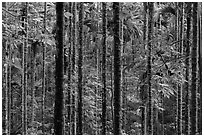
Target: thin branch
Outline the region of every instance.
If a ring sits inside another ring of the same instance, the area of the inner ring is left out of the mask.
[[[19,17],[18,16],[8,11],[4,8],[2,6],[2,10],[6,12],[15,17]]]

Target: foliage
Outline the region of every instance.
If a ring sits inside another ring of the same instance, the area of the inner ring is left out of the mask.
[[[56,14],[55,7],[56,3],[52,2],[47,2],[46,34],[43,29],[44,7],[44,3],[40,2],[29,2],[28,44],[28,97],[28,134],[32,135],[36,135],[42,134],[41,109],[42,97],[42,58],[43,44],[46,48],[45,68],[46,74],[46,87],[45,108],[44,113],[45,117],[44,124],[45,134],[52,134],[53,126],[55,86],[54,88],[56,47],[55,41],[57,28],[56,23]],[[175,134],[176,101],[177,89],[176,84],[182,84],[185,80],[185,74],[183,70],[185,58],[185,54],[181,54],[177,52],[177,45],[175,27],[175,3],[169,2],[165,3],[161,3],[155,7],[154,16],[153,38],[151,42],[152,46],[152,71],[151,75],[153,108],[158,109],[158,125],[163,126],[165,134]],[[143,34],[143,8],[142,3],[132,2],[119,3],[121,7],[120,16],[120,21],[123,21],[123,38],[119,38],[123,41],[123,47],[124,51],[120,58],[123,65],[121,69],[122,73],[125,78],[125,90],[127,102],[126,101],[127,119],[127,128],[123,130],[123,134],[141,134],[141,107],[145,105],[141,99],[141,95],[147,98],[147,91],[145,85],[147,78],[146,70],[147,66],[147,52],[144,47]],[[83,62],[82,66],[83,70],[83,114],[84,134],[95,134],[95,131],[101,129],[102,101],[101,93],[103,84],[100,77],[97,72],[96,61],[96,52],[98,48],[100,53],[102,53],[102,10],[97,8],[100,3],[92,2],[86,2],[84,5],[84,18],[83,31],[84,37],[83,50]],[[2,49],[2,55],[6,58],[11,51],[12,59],[7,58],[3,60],[3,67],[7,66],[11,66],[11,74],[12,80],[11,82],[13,105],[10,112],[14,113],[11,134],[21,134],[21,93],[22,87],[21,83],[22,69],[22,46],[25,34],[21,19],[22,4],[18,2],[7,2],[8,9],[3,9],[3,14],[7,14],[6,18],[2,20],[2,26],[6,31],[2,31],[2,41],[7,41],[8,46],[12,47],[9,52],[3,44]],[[114,52],[113,49],[113,40],[114,34],[113,29],[114,25],[112,3],[107,3],[107,30],[106,73],[107,113],[107,134],[113,134],[112,125],[112,99],[113,95],[112,88],[112,60]],[[30,124],[31,118],[31,99],[32,93],[30,85],[31,83],[30,77],[33,72],[36,76],[34,84],[35,94],[34,104],[35,116],[34,123]],[[67,89],[76,89],[78,73],[73,71],[73,83],[71,83],[71,87],[67,84],[68,78],[67,74],[64,75],[64,94],[67,99]],[[31,67],[31,55],[33,50],[36,62],[34,73]],[[77,39],[76,48],[78,48],[79,26],[79,19],[78,15],[79,9],[77,9]],[[64,14],[65,18],[73,17],[73,13],[66,11]],[[69,47],[69,42],[67,34],[65,36],[65,46]],[[3,89],[5,91],[5,80],[2,81]],[[65,123],[65,127],[69,127],[69,123]],[[96,88],[99,88],[99,92],[96,94]],[[186,23],[184,23],[184,30],[186,30]],[[80,55],[76,52],[76,58]],[[1,121],[5,124],[5,118]],[[3,132],[5,132],[5,128],[3,125]],[[161,26],[157,26],[161,21]],[[163,114],[164,122],[161,118]],[[185,39],[185,41],[193,42]],[[148,103],[147,99],[144,103]],[[163,105],[160,101],[163,100]],[[97,98],[97,105],[95,101]]]

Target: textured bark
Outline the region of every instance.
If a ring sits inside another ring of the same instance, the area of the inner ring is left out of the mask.
[[[145,99],[143,98],[141,98],[144,106],[141,108],[142,113],[141,116],[141,134],[144,135],[146,134],[146,121],[145,106],[146,108],[145,103],[144,105]],[[147,29],[147,20],[146,16],[147,6],[147,2],[145,2],[143,3],[144,11],[144,17],[143,32],[143,37],[144,49],[146,50],[147,49],[146,42],[146,37],[147,31],[146,33]],[[142,93],[146,91],[141,91]]]
[[[101,68],[100,70],[101,66],[101,62],[100,64],[101,60],[100,54],[101,52],[101,46],[99,44],[99,40],[98,36],[99,32],[99,23],[98,21],[94,23],[96,23],[96,31],[95,35],[97,35],[93,37],[95,37],[96,54],[96,68],[97,78],[97,82],[100,83],[101,81],[101,76],[100,78],[101,71],[100,73]],[[95,91],[95,104],[96,110],[95,108],[96,113],[95,111],[96,117],[95,116],[96,129],[95,134],[98,135],[96,134],[100,134],[100,128],[99,123],[100,125],[99,121],[100,117],[99,119],[100,112],[99,109],[100,105],[99,101],[100,97],[100,86],[97,85]],[[97,11],[96,15],[96,19],[100,20],[99,19],[99,13],[100,5],[101,4],[97,3],[96,11]],[[93,23],[92,25],[94,25]]]
[[[71,59],[72,65],[72,74],[74,77],[75,73],[75,48],[77,43],[76,40],[76,28],[77,30],[76,25],[76,4],[77,3],[73,2],[73,33],[72,31],[73,36],[72,39],[73,37],[72,43],[73,41],[72,54],[72,61]],[[75,100],[76,102],[76,97],[75,93],[76,89],[75,87],[72,94],[72,110],[71,119],[72,127],[71,125],[72,129],[71,134],[74,135],[76,134],[76,112],[75,114],[76,109],[75,104],[76,106]],[[75,82],[74,79],[74,78],[72,79],[73,81],[71,82]]]
[[[70,136],[71,132],[71,125],[70,127],[71,123],[70,125],[71,121],[71,103],[72,105],[71,99],[72,101],[71,96],[72,98],[71,94],[72,95],[71,91],[72,93],[71,84],[71,80],[72,74],[71,76],[72,69],[71,71],[72,67],[71,69],[72,66],[71,61],[72,54],[71,56],[72,52],[72,39],[71,41],[72,37],[71,39],[72,35],[72,19],[70,16],[67,21],[68,23],[68,31],[67,29],[68,33],[67,31],[68,35],[68,47],[67,45],[68,49],[67,64],[67,68],[64,68],[67,70],[67,74],[66,74],[68,77],[67,88],[68,86],[67,93],[67,106],[68,104],[67,109],[67,122],[69,123],[68,128],[68,133]],[[72,4],[73,3],[69,2],[66,10],[70,13],[71,13],[72,9],[70,8],[72,8]]]
[[[8,54],[9,50],[8,52],[7,40],[4,40],[3,38],[2,43],[3,49],[5,49],[5,53],[3,57],[4,57],[3,59],[5,62],[4,66],[1,67],[4,67],[4,70],[3,70],[5,73],[4,77],[5,81],[4,80],[5,84],[5,87],[3,91],[6,91],[2,93],[3,97],[2,101],[4,101],[1,103],[5,104],[5,105],[1,107],[5,107],[4,110],[5,113],[1,113],[3,114],[3,117],[1,118],[5,119],[5,122],[2,123],[2,127],[5,127],[5,131],[3,131],[3,134],[8,135],[9,135],[9,110],[8,112],[9,105],[8,107],[9,103],[9,94],[8,90],[9,92],[8,81],[9,83],[8,78],[8,64],[6,64],[6,60],[8,60]],[[7,9],[7,4],[6,2],[2,2],[2,7],[5,9]],[[2,20],[5,21],[7,17],[7,14],[5,13],[3,14],[2,15]],[[2,30],[3,33],[7,32],[6,31],[6,27],[3,27]]]
[[[177,106],[177,118],[178,116],[177,125],[177,134],[180,135],[182,134],[182,84],[180,83],[178,83],[178,90],[177,88],[178,92],[177,99],[178,99]],[[183,4],[181,1],[179,4],[179,8],[181,12],[182,13],[178,15],[180,15],[179,26],[180,30],[179,31],[179,41],[180,41],[179,45],[178,52],[182,54],[183,44]],[[178,59],[180,56],[179,54]]]
[[[119,15],[120,7],[118,2],[114,2],[113,4],[114,26],[113,33],[114,31],[114,122],[113,120],[114,128],[114,132],[113,130],[114,135],[118,135],[121,134],[121,126],[120,128],[121,118],[120,114],[121,112],[121,91],[120,87],[121,81],[121,76],[120,55],[120,45],[119,28],[120,28],[119,21]]]
[[[177,8],[176,12],[175,27],[176,37],[176,41],[179,41],[179,8],[178,10],[179,6],[178,8],[178,2],[174,3],[176,4],[176,10]],[[175,112],[176,119],[175,124],[176,132],[178,135],[178,120],[179,122],[178,118],[179,108],[178,110],[179,105],[178,107],[179,98],[178,95],[180,94],[177,94],[176,99],[177,103],[176,101],[177,110],[176,108],[176,114]],[[175,45],[175,50],[177,50],[178,52],[179,44],[175,44],[176,46]],[[177,55],[175,55],[175,58],[177,58]],[[178,86],[177,87],[178,89]]]
[[[24,27],[25,31],[25,38],[22,50],[23,51],[22,56],[22,68],[23,72],[22,77],[22,134],[25,135],[27,134],[27,52],[28,36],[27,34],[28,30],[28,25],[27,27],[28,20],[27,16],[28,12],[28,3],[26,2],[27,3],[23,4],[24,6],[22,12],[23,10],[22,22],[23,20],[22,27]]]
[[[77,129],[77,133],[78,135],[82,135],[83,133],[82,128],[83,130],[82,119],[82,113],[83,115],[82,107],[83,103],[82,102],[82,71],[83,55],[82,49],[83,47],[83,25],[84,19],[83,15],[84,13],[83,4],[81,1],[80,5],[79,16],[79,40],[78,57],[78,116]]]
[[[63,28],[64,20],[63,18],[64,6],[63,2],[57,2],[56,5],[56,10],[57,20],[56,25],[57,23],[56,44],[57,48],[56,59],[56,69],[55,84],[56,88],[55,95],[55,100],[54,117],[54,131],[55,135],[62,135],[63,133],[64,122],[63,117],[63,97],[64,99],[63,90],[63,84],[64,66],[64,50],[63,43],[64,45],[63,38],[63,34],[64,29]]]
[[[198,40],[199,44],[199,47],[198,52],[199,56],[198,60],[199,68],[199,85],[198,89],[199,88],[198,92],[200,93],[200,98],[198,102],[199,102],[199,109],[198,113],[199,117],[198,115],[199,120],[198,125],[198,131],[199,135],[202,135],[202,3],[199,3],[200,7],[201,8],[197,11],[201,13],[197,14],[201,16],[198,16],[199,19],[197,20],[199,21],[198,28],[199,42]]]
[[[197,38],[197,13],[198,3],[196,2],[194,3],[193,4],[193,41],[191,57],[192,69],[192,75],[191,92],[191,112],[190,116],[191,120],[191,135],[195,135],[197,131],[197,119],[196,115],[197,117],[196,111],[197,113],[197,84],[196,86],[197,80],[197,45],[198,47]]]
[[[34,87],[35,81],[35,74],[36,68],[35,70],[36,66],[35,68],[36,64],[35,53],[35,47],[37,46],[37,42],[33,42],[35,43],[32,43],[31,48],[31,63],[30,67],[31,65],[31,71],[34,73],[31,73],[31,86],[30,84],[32,94],[31,97],[31,123],[33,123],[35,118],[35,107],[34,103],[35,99],[35,85]]]
[[[45,104],[45,100],[46,86],[46,80],[45,76],[46,78],[45,71],[45,60],[46,52],[46,48],[45,46],[47,45],[43,44],[43,72],[42,87],[42,131],[43,135],[45,133],[44,128],[44,116]],[[43,20],[44,26],[44,34],[46,31],[46,18],[47,14],[46,16],[47,9],[47,5],[45,1],[44,6],[44,12],[45,10],[44,15],[44,22]]]
[[[188,135],[190,132],[190,123],[189,125],[190,111],[189,107],[190,103],[189,84],[189,68],[190,70],[189,66],[190,60],[189,61],[190,51],[190,38],[191,22],[191,5],[192,5],[191,3],[187,3],[187,9],[190,9],[186,12],[187,14],[187,23],[186,38],[187,38],[185,51],[186,55],[185,64],[186,68],[185,73],[185,81],[186,79],[185,86],[186,93],[185,102],[185,125],[184,132],[185,130],[184,134]]]
[[[106,39],[107,23],[107,17],[106,4],[104,1],[102,4],[103,11],[103,15],[102,19],[103,21],[103,36],[102,47],[103,45],[102,54],[102,81],[103,85],[102,100],[102,134],[105,135],[106,135],[106,120],[107,122],[106,113]]]
[[[125,129],[126,125],[126,116],[125,111],[127,107],[126,104],[126,98],[125,83],[125,76],[123,71],[121,71],[121,111],[122,109],[121,113],[122,111],[121,118],[122,119],[121,122],[122,120],[121,125],[121,130],[124,132],[122,133],[126,133]],[[124,52],[125,45],[124,36],[124,28],[123,23],[124,25],[124,19],[121,19],[120,24],[120,29],[121,45],[121,57],[123,56]],[[124,64],[123,60],[121,60],[121,70],[123,70],[124,66],[125,62]],[[121,5],[120,10],[122,13],[123,11],[122,6]],[[132,42],[132,37],[131,40]],[[134,55],[133,58],[134,60]]]
[[[149,16],[148,23],[148,50],[147,67],[147,77],[148,93],[148,97],[149,101],[148,105],[149,109],[148,111],[149,115],[148,124],[149,128],[148,129],[149,134],[152,135],[153,133],[153,109],[152,100],[151,83],[151,53],[152,43],[151,43],[153,35],[153,4],[154,4],[153,2],[149,2],[148,5],[148,12]]]

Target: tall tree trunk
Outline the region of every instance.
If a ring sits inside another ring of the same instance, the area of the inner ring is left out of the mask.
[[[186,80],[185,85],[186,94],[185,101],[185,129],[184,127],[185,131],[185,134],[188,135],[190,130],[189,117],[190,119],[190,111],[189,107],[190,103],[189,84],[189,65],[190,57],[189,59],[190,53],[190,38],[191,22],[191,5],[192,5],[191,3],[187,3],[187,7],[188,11],[186,12],[187,14],[187,22],[186,39],[187,39],[186,44],[185,51],[186,55],[185,64],[186,68],[185,73],[185,82]]]
[[[77,133],[78,135],[82,135],[83,133],[82,128],[83,130],[82,119],[82,113],[83,115],[82,108],[82,104],[83,106],[82,99],[82,71],[83,55],[82,49],[83,47],[83,31],[84,13],[83,13],[84,11],[83,2],[80,3],[79,18],[79,40],[78,57],[78,116],[77,129]]]
[[[9,106],[8,107],[9,103],[9,94],[8,81],[9,83],[8,78],[8,65],[6,61],[9,60],[8,57],[9,59],[8,54],[9,50],[8,49],[7,40],[3,39],[2,42],[3,40],[2,47],[3,45],[3,49],[5,49],[5,53],[4,55],[6,56],[3,56],[5,61],[5,65],[4,63],[5,69],[4,68],[5,76],[4,75],[5,82],[5,90],[2,91],[6,91],[2,93],[3,97],[3,104],[6,104],[4,105],[5,109],[5,113],[3,113],[3,117],[1,118],[5,119],[5,124],[3,123],[2,127],[5,127],[5,132],[2,134],[6,133],[4,134],[9,135],[9,108],[8,110]],[[5,12],[2,16],[2,19],[5,23],[6,21],[7,15]],[[2,8],[6,9],[7,11],[7,4],[6,2],[2,2]],[[5,33],[6,31],[6,27],[2,27],[2,32]]]
[[[28,36],[28,15],[27,17],[28,13],[28,3],[26,2],[27,3],[23,4],[24,6],[22,12],[23,10],[22,18],[23,24],[22,22],[22,27],[24,27],[25,31],[25,39],[22,50],[23,51],[22,56],[22,68],[23,72],[22,77],[22,134],[25,135],[27,134],[27,52]]]
[[[100,3],[97,2],[96,5],[97,3],[96,12],[97,12],[96,15],[96,19],[98,20],[97,23],[97,29],[95,35],[96,35],[95,37],[96,41],[95,39],[96,53],[96,64],[97,78],[97,82],[100,83],[101,81],[100,73],[101,63],[100,64],[101,58],[100,59],[101,46],[99,44],[99,36],[98,38],[99,30],[99,15]],[[100,103],[99,101],[100,97],[100,86],[97,85],[96,87],[95,94],[95,103],[96,111],[95,109],[96,113],[96,121],[95,119],[96,125],[96,135],[99,134],[100,128],[99,123],[100,125],[99,121],[100,117],[99,119],[100,111],[99,112]]]
[[[65,69],[66,71],[67,69],[67,73],[66,75],[68,76],[67,85],[67,115],[68,129],[68,133],[70,136],[71,132],[71,97],[72,97],[71,80],[72,65],[71,60],[72,54],[71,56],[72,52],[72,38],[71,40],[72,34],[72,20],[71,16],[70,16],[67,21],[68,25],[67,34],[68,32],[68,43],[67,50],[68,54],[66,61],[67,59],[67,65]],[[70,13],[72,12],[72,4],[73,3],[69,2],[66,10]]]
[[[35,55],[36,55],[35,53],[36,47],[38,43],[39,42],[33,42],[31,46],[31,66],[30,64],[31,68],[31,72],[32,70],[31,77],[31,85],[30,85],[32,94],[31,97],[31,123],[33,123],[35,118],[35,104],[34,106],[35,98],[35,85],[34,87],[35,83],[35,72],[36,68],[35,65],[36,67],[36,62]]]
[[[56,70],[55,82],[56,86],[55,99],[54,118],[54,131],[55,135],[62,135],[63,133],[63,129],[64,125],[63,121],[63,105],[64,101],[63,88],[63,84],[64,66],[64,49],[63,44],[64,44],[63,40],[64,22],[64,6],[63,2],[58,2],[56,3],[56,7],[57,23],[56,21],[57,26],[56,39],[57,40],[56,44],[57,48],[56,63]]]
[[[198,47],[197,38],[197,16],[198,4],[199,3],[195,2],[193,4],[193,41],[191,57],[192,65],[192,77],[191,81],[192,79],[191,86],[191,115],[190,113],[191,121],[191,135],[195,135],[197,131],[196,126],[197,128],[197,119],[196,115],[197,109],[197,85],[196,87],[197,79],[197,45]]]
[[[145,135],[146,133],[146,112],[145,114],[146,109],[146,105],[144,103],[145,101],[143,97],[142,99],[143,105],[141,115],[141,131],[142,133],[140,134]],[[143,24],[144,22],[143,27],[143,37],[144,49],[146,50],[147,49],[146,42],[146,36],[147,32],[146,34],[147,28],[147,20],[146,16],[147,6],[147,2],[143,2],[144,12],[144,20]],[[146,91],[142,91],[140,92],[144,92]]]
[[[148,109],[149,117],[148,122],[149,128],[149,134],[152,135],[153,133],[153,107],[152,100],[151,83],[151,54],[152,42],[151,44],[153,37],[153,7],[154,3],[153,2],[149,2],[148,5],[148,13],[149,17],[148,22],[148,51],[147,68],[147,78],[148,92],[149,106],[148,104],[149,110]]]
[[[45,59],[46,53],[46,49],[45,45],[46,46],[44,42],[43,45],[43,72],[42,87],[42,131],[43,135],[45,133],[44,128],[44,116],[45,102],[45,98],[46,86],[45,82],[46,84],[46,80],[45,76],[46,78],[45,71]],[[45,1],[44,6],[44,22],[43,20],[44,26],[44,32],[46,35],[46,14],[47,10],[45,9],[47,9],[47,5]]]
[[[119,30],[120,26],[119,21],[119,13],[120,9],[119,2],[114,2],[113,5],[113,11],[114,19],[113,17],[114,23],[114,30],[113,28],[114,36],[114,123],[113,121],[114,127],[114,135],[118,135],[121,134],[121,129],[120,125],[121,121],[120,119],[121,119],[120,115],[121,111],[121,91],[120,87],[121,81],[121,76],[120,55],[120,43]]]
[[[103,39],[102,43],[103,41],[102,46],[103,46],[102,53],[102,81],[103,85],[102,100],[102,134],[105,135],[106,135],[106,39],[107,23],[106,8],[106,4],[104,1],[102,4],[103,11],[103,15],[102,19],[103,23]]]
[[[123,87],[124,87],[123,82],[123,71],[121,71],[121,80],[120,78],[121,82],[120,81],[121,85],[121,97],[120,95],[121,99],[121,131],[125,131],[124,130],[124,115],[123,100],[123,94],[124,96],[123,92],[124,94]],[[120,48],[120,56],[122,57],[124,49],[123,50],[124,46],[124,34],[123,36],[124,31],[123,27],[124,19],[121,19],[119,23],[120,23],[119,33],[121,42],[120,45],[121,45]],[[120,62],[121,70],[123,70],[123,61],[121,58],[121,64]],[[120,5],[120,12],[123,12],[123,8],[122,10],[123,7],[121,3],[119,3]],[[122,132],[120,133],[123,134]]]
[[[179,41],[179,33],[180,35],[179,30],[179,6],[178,2],[175,2],[176,6],[176,12],[175,27],[176,37],[176,41]],[[177,107],[175,115],[176,115],[175,128],[178,135],[178,122],[179,122],[178,118],[179,114],[178,116],[179,112],[179,108],[178,104],[179,100],[179,95],[177,91],[176,101],[178,101],[176,103]],[[175,49],[177,52],[179,48],[179,44],[176,44]],[[176,54],[175,57],[176,58],[177,58]],[[178,86],[177,87],[178,89]]]
[[[121,129],[123,132],[122,134],[126,132],[125,130],[126,126],[126,107],[127,109],[126,102],[126,96],[125,85],[126,87],[125,82],[125,73],[122,70],[121,72],[121,103],[122,115],[121,117],[122,121],[121,125]],[[125,45],[124,36],[124,19],[121,19],[120,24],[120,35],[121,39],[120,37],[121,41],[121,57],[123,56],[124,52]],[[125,61],[121,59],[121,71],[122,69],[123,70],[125,62],[123,62]],[[121,3],[120,11],[123,12],[123,7]],[[132,43],[132,39],[131,37],[131,41]],[[133,58],[134,60],[134,56],[133,54]]]
[[[182,83],[178,83],[178,93],[177,100],[178,98],[177,110],[178,108],[177,112],[178,110],[177,117],[178,115],[177,126],[177,134],[180,135],[182,134],[182,95],[183,97],[182,92]],[[179,19],[180,17],[179,24],[179,28],[180,28],[179,32],[178,36],[179,34],[179,44],[180,42],[179,46],[178,51],[181,55],[182,54],[183,44],[183,2],[179,2],[179,8],[181,12],[182,13],[178,15],[180,15]],[[182,56],[180,55],[177,57],[179,58]]]
[[[72,42],[73,42],[72,57],[72,61],[71,59],[72,65],[72,75],[75,76],[75,61],[76,63],[75,58],[75,48],[77,43],[76,40],[76,28],[77,30],[76,25],[76,4],[77,3],[73,2],[73,34],[72,39],[73,37]],[[71,118],[72,122],[70,123],[72,123],[71,128],[72,126],[72,135],[75,135],[76,133],[76,112],[75,114],[76,108],[75,109],[76,102],[75,104],[76,98],[75,100],[76,96],[76,91],[75,93],[76,88],[73,89],[72,98],[72,114]],[[74,78],[72,78],[72,82],[75,82]]]
[[[198,86],[199,90],[198,91],[200,95],[199,97],[200,97],[198,101],[199,103],[199,107],[198,116],[199,114],[198,118],[199,116],[198,127],[198,131],[199,135],[202,135],[202,3],[199,3],[199,7],[200,5],[198,12],[199,12],[198,21],[199,25],[198,23],[198,28],[199,42],[198,40],[199,44],[199,47],[198,52],[199,56],[198,60],[199,68],[199,88]]]

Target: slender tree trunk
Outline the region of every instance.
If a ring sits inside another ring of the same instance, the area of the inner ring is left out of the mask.
[[[175,27],[176,37],[176,41],[179,41],[179,33],[180,35],[179,30],[179,9],[178,2],[174,3],[176,4],[176,12]],[[176,103],[177,107],[176,111],[175,115],[176,113],[176,117],[175,126],[176,132],[178,135],[178,124],[179,120],[178,115],[179,117],[178,113],[179,115],[179,108],[178,103],[179,105],[178,101],[179,103],[179,94],[177,93],[176,99],[177,103],[176,101],[177,105]],[[178,51],[179,47],[179,44],[176,44],[175,50]],[[177,58],[176,54],[175,57],[176,58]],[[178,89],[178,86],[177,87]]]
[[[103,39],[102,43],[103,41],[102,46],[103,46],[102,53],[103,51],[102,56],[102,81],[103,85],[102,100],[102,134],[105,135],[106,135],[106,120],[107,122],[106,118],[107,120],[106,115],[106,38],[107,24],[107,20],[106,20],[107,18],[106,13],[107,15],[106,10],[106,3],[104,2],[102,3],[103,13],[103,18],[102,16],[103,22]]]
[[[12,125],[13,116],[12,110],[13,102],[13,93],[11,85],[12,79],[12,72],[11,70],[12,66],[10,63],[8,70],[8,119],[9,127],[8,132],[10,135],[12,130],[13,124]],[[9,46],[8,55],[9,61],[12,61],[12,49],[11,45]]]
[[[146,50],[147,49],[146,42],[146,38],[147,24],[146,12],[147,10],[147,2],[145,2],[143,3],[144,11],[144,17],[143,32],[143,37],[144,49]],[[142,112],[141,117],[141,131],[142,133],[140,134],[145,135],[146,133],[146,114],[145,113],[146,105],[143,103],[142,111],[141,114]],[[145,102],[145,101],[142,97],[142,101]],[[146,91],[142,91],[140,92],[144,92]]]
[[[45,79],[46,80],[45,76],[46,78],[45,71],[45,61],[46,51],[46,47],[44,46],[46,46],[43,42],[43,73],[42,88],[42,133],[45,134],[44,127],[44,117],[45,103],[45,98],[46,86],[45,82],[46,83]],[[44,33],[46,33],[46,14],[47,10],[45,9],[47,9],[47,5],[45,1],[44,6],[44,23],[43,21],[44,25]]]
[[[185,85],[186,94],[185,101],[186,101],[185,106],[185,133],[187,136],[190,132],[189,133],[190,129],[190,126],[189,121],[190,115],[190,111],[189,107],[190,103],[189,84],[189,64],[190,58],[189,60],[190,52],[190,38],[191,22],[191,5],[192,5],[191,3],[187,3],[187,7],[188,11],[186,12],[187,14],[187,23],[186,38],[186,40],[187,38],[185,51],[186,53],[185,67],[186,66],[185,76],[186,74],[185,78],[185,82],[186,80]]]
[[[63,133],[64,122],[63,117],[63,102],[64,104],[63,97],[63,87],[64,63],[64,50],[63,43],[64,45],[63,38],[63,34],[64,28],[63,30],[64,18],[63,14],[64,10],[64,6],[63,2],[57,2],[56,5],[57,24],[57,28],[56,39],[57,40],[56,44],[57,48],[56,63],[56,73],[55,82],[56,86],[55,99],[54,118],[54,129],[55,135],[62,135]]]
[[[111,111],[112,125],[112,133],[114,129],[114,92],[113,87],[114,89],[114,85],[113,78],[114,80],[113,75],[113,70],[114,72],[113,67],[113,62],[114,58],[112,55],[111,60],[111,65],[110,63],[111,73],[110,75],[112,76],[110,76],[111,80],[110,79],[111,83],[111,90],[110,88],[111,92]],[[111,48],[111,53],[113,53],[113,48]]]
[[[71,132],[71,103],[72,105],[71,99],[72,101],[71,96],[72,98],[71,94],[72,96],[71,81],[71,76],[72,78],[71,74],[72,70],[71,71],[72,67],[71,69],[72,66],[71,61],[72,53],[71,49],[72,51],[72,39],[71,41],[72,33],[72,20],[71,16],[70,16],[67,21],[68,23],[68,41],[69,39],[67,48],[68,56],[66,57],[67,59],[66,58],[67,62],[67,65],[65,69],[67,70],[68,81],[67,84],[68,82],[67,87],[68,87],[67,92],[67,115],[68,129],[68,133],[70,136]],[[68,4],[67,10],[70,14],[72,10],[72,4],[70,1]]]
[[[35,118],[35,107],[34,103],[35,99],[35,85],[34,87],[35,83],[35,72],[36,68],[35,70],[36,66],[35,68],[36,64],[35,54],[36,46],[37,42],[33,42],[35,43],[32,43],[31,48],[31,72],[32,70],[31,77],[31,86],[30,84],[32,94],[31,97],[31,105],[32,103],[31,108],[31,123],[33,123]]]
[[[123,76],[123,71],[121,71],[121,83],[120,81],[121,87],[121,97],[120,95],[121,101],[121,124],[120,122],[121,126],[121,131],[124,131],[124,115],[123,100],[123,94],[124,96],[123,92],[124,94],[123,87],[124,87],[123,84],[123,79],[124,81]],[[120,45],[121,45],[120,48],[120,56],[122,57],[124,49],[123,50],[124,46],[124,37],[123,35],[124,31],[123,27],[124,19],[122,19],[118,22],[120,23],[119,33],[121,42]],[[123,61],[121,58],[120,67],[121,65],[121,70],[123,70]],[[120,3],[119,2],[120,6],[120,12],[124,11],[122,9],[122,4]],[[120,133],[123,134],[123,132]],[[132,37],[131,40],[132,42]]]
[[[5,104],[5,113],[3,113],[3,120],[5,117],[5,124],[2,125],[2,127],[5,127],[5,132],[3,132],[7,135],[9,135],[9,110],[8,112],[9,108],[8,110],[9,106],[8,107],[9,103],[9,94],[8,90],[9,92],[8,84],[9,80],[8,82],[8,65],[6,61],[7,59],[8,61],[8,51],[9,53],[8,49],[7,40],[3,40],[5,39],[1,40],[3,41],[3,45],[2,46],[4,47],[5,51],[5,55],[4,57],[5,63],[4,67],[5,65],[5,77],[4,75],[5,81],[5,89],[2,95],[6,95],[3,98],[3,102],[4,100],[3,104]],[[5,9],[7,9],[7,4],[6,2],[2,2],[2,7]],[[7,17],[7,15],[5,12],[2,17],[2,20],[5,21]],[[3,33],[7,32],[6,31],[6,27],[3,27],[2,30]]]
[[[193,4],[193,41],[191,57],[192,65],[192,75],[191,92],[191,115],[190,113],[191,119],[191,135],[195,135],[197,130],[196,128],[197,122],[196,111],[197,113],[197,85],[196,87],[197,79],[197,45],[198,47],[197,38],[197,16],[198,4],[199,3],[195,2]]]
[[[73,42],[72,57],[72,74],[74,77],[75,73],[75,61],[76,63],[75,58],[75,48],[77,43],[76,40],[76,28],[77,30],[76,25],[76,4],[77,3],[73,2],[73,35],[72,39],[73,38],[72,42]],[[72,122],[71,121],[72,125],[72,135],[75,135],[76,133],[76,109],[75,107],[76,103],[75,104],[76,98],[75,100],[76,96],[76,91],[75,93],[76,88],[73,89],[72,98],[72,114],[71,118]],[[73,81],[71,82],[75,82],[74,78],[72,79]]]
[[[27,134],[27,48],[28,40],[27,42],[28,38],[28,16],[27,18],[28,10],[28,5],[27,1],[24,5],[24,7],[22,11],[23,11],[23,12],[22,16],[23,15],[22,19],[23,23],[22,22],[22,27],[24,27],[25,31],[25,40],[23,45],[22,62],[22,68],[23,72],[22,79],[22,134],[25,135]]]
[[[180,135],[182,134],[182,101],[183,103],[182,98],[182,84],[180,83],[178,83],[178,94],[177,98],[178,100],[177,104],[178,102],[177,106],[178,111],[177,116],[178,114],[177,127],[177,134]],[[178,50],[179,53],[182,54],[183,44],[183,2],[180,2],[179,4],[179,8],[181,12],[180,16],[179,25],[180,26],[179,29],[180,27],[179,34],[179,40],[180,42]],[[177,56],[180,58],[181,56],[182,55]]]
[[[121,101],[122,113],[122,117],[121,115],[122,119],[121,128],[123,132],[122,134],[126,132],[125,130],[126,126],[126,107],[127,109],[126,102],[126,94],[125,85],[126,87],[125,82],[125,73],[122,71],[121,72]],[[121,36],[121,57],[123,56],[124,52],[125,43],[124,38],[124,28],[123,23],[124,25],[124,19],[123,19],[119,22],[121,23],[120,27],[121,31],[120,38]],[[124,60],[121,59],[121,71],[122,69],[123,71],[124,65]],[[123,12],[123,6],[119,7],[121,8],[121,12]],[[132,37],[131,40],[132,42]],[[133,57],[134,59],[134,56]]]
[[[99,23],[97,20],[97,29],[95,35],[97,36],[94,36],[96,40],[95,39],[96,53],[96,64],[97,78],[97,82],[100,83],[100,66],[101,68],[100,60],[101,62],[100,54],[101,48],[100,50],[99,41],[98,35],[99,33]],[[100,95],[100,88],[97,84],[95,92],[95,103],[96,111],[95,109],[96,113],[96,121],[95,119],[96,125],[96,135],[99,134],[100,128],[99,123],[100,125],[99,121],[100,117],[99,119],[100,111],[99,113],[100,101],[99,103]],[[100,8],[99,4],[100,5],[97,1],[97,7],[96,12],[97,10],[96,17],[99,21],[99,6]],[[94,25],[93,23],[92,25]]]
[[[78,57],[78,118],[77,129],[77,133],[78,135],[82,135],[83,133],[82,128],[83,130],[82,119],[82,113],[83,115],[82,108],[82,104],[83,106],[82,99],[82,71],[83,55],[82,49],[83,47],[83,24],[84,20],[83,13],[84,15],[83,11],[84,12],[83,6],[83,2],[80,3],[79,18],[79,40]]]
[[[198,100],[199,104],[199,114],[198,118],[199,116],[198,127],[198,131],[199,135],[202,135],[202,3],[200,3],[200,7],[198,11],[199,12],[201,13],[197,15],[199,15],[198,18],[199,18],[198,21],[199,21],[198,28],[199,42],[198,40],[199,44],[199,47],[198,52],[199,56],[198,60],[199,68],[199,91],[198,91],[200,94],[200,99]]]
[[[119,21],[119,15],[120,7],[118,2],[114,2],[113,4],[114,26],[114,31],[113,29],[114,35],[114,123],[113,121],[114,127],[114,135],[120,135],[121,133],[121,129],[120,125],[121,121],[120,118],[121,120],[120,112],[121,114],[121,91],[120,87],[121,81],[121,76],[120,55],[120,43],[119,30],[120,26]]]
[[[161,135],[165,135],[164,130],[164,111],[160,112],[162,113],[161,120],[162,118],[161,125]],[[164,97],[162,93],[161,94],[161,106],[164,107]]]
[[[149,17],[148,22],[148,52],[147,69],[147,78],[148,90],[149,106],[148,104],[149,110],[148,109],[149,117],[148,122],[149,128],[149,134],[152,135],[153,135],[153,107],[152,100],[151,83],[151,53],[152,43],[151,43],[153,35],[153,7],[154,3],[153,2],[149,2],[148,5],[148,13]]]

